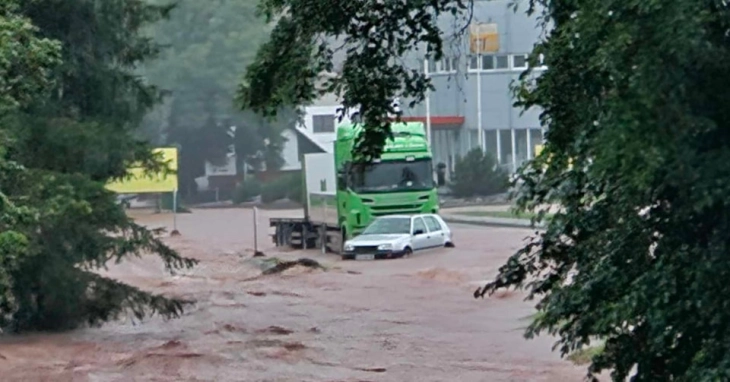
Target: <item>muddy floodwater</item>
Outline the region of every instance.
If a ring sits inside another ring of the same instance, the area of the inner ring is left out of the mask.
[[[506,292],[481,301],[472,298],[473,289],[489,278],[530,232],[518,229],[454,226],[456,248],[419,253],[408,259],[356,262],[313,251],[276,250],[268,235],[268,216],[297,215],[296,211],[260,212],[259,244],[267,256],[286,258],[311,257],[329,267],[324,271],[296,267],[276,275],[264,276],[250,260],[253,250],[252,210],[242,209],[215,209],[178,215],[179,236],[165,240],[184,255],[201,260],[196,269],[169,276],[155,257],[132,259],[110,268],[109,275],[148,290],[198,300],[180,319],[165,321],[156,317],[137,322],[128,317],[104,326],[60,334],[41,334],[0,338],[0,381],[346,381],[447,381],[580,381],[585,374],[584,368],[574,366],[550,350],[554,340],[547,337],[526,341],[521,332],[533,310],[520,293]],[[136,212],[138,220],[153,227],[172,224],[171,216]]]

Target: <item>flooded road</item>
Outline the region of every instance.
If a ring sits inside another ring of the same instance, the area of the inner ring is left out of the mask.
[[[182,235],[165,240],[184,255],[201,260],[196,269],[169,276],[154,256],[131,260],[111,268],[107,274],[145,289],[198,300],[180,319],[165,321],[156,317],[137,322],[127,318],[104,326],[61,334],[41,334],[0,339],[0,380],[5,381],[357,381],[425,382],[430,381],[581,381],[585,368],[572,366],[550,350],[554,339],[523,340],[521,331],[533,309],[519,293],[502,293],[484,300],[473,300],[472,291],[495,273],[506,258],[518,248],[529,231],[514,229],[454,226],[456,248],[419,253],[408,259],[362,262],[347,261],[315,251],[277,251],[268,236],[268,216],[284,216],[282,211],[261,212],[258,243],[266,255],[290,259],[307,256],[327,266],[327,272],[296,267],[277,275],[264,276],[249,260],[253,252],[252,210],[240,209],[217,209],[178,215],[178,228]],[[171,215],[138,214],[140,221],[153,227],[172,224]]]

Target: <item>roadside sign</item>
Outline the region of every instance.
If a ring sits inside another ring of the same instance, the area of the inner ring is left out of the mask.
[[[157,148],[152,151],[158,153],[162,153],[162,160],[168,163],[169,168],[174,172],[166,175],[161,173],[145,174],[143,167],[131,167],[129,170],[130,174],[130,178],[108,183],[105,188],[116,193],[127,194],[154,193],[173,192],[178,189],[178,178],[177,174],[178,166],[178,155],[177,148]]]
[[[470,35],[470,53],[473,54],[494,53],[499,51],[500,45],[498,29],[498,24],[494,23],[478,23],[474,24],[471,24],[469,29]]]

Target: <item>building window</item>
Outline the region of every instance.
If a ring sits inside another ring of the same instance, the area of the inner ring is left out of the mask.
[[[479,57],[475,55],[471,55],[470,57],[469,55],[469,65],[468,69],[471,70],[479,70]]]
[[[517,55],[513,55],[512,58],[513,62],[512,63],[512,68],[515,69],[523,69],[527,68],[527,55],[523,54],[519,54]]]
[[[494,60],[494,56],[488,55],[484,55],[480,58],[482,58],[481,62],[481,66],[482,70],[491,70],[495,69]]]
[[[432,59],[429,58],[428,63],[428,71],[429,73],[433,73],[436,72],[436,62]]]
[[[427,71],[431,74],[442,73],[446,73],[457,72],[459,63],[457,57],[449,57],[436,61],[429,59],[428,64],[429,66]]]
[[[495,57],[496,64],[495,67],[497,69],[508,69],[509,67],[509,56],[507,55],[499,55]]]
[[[441,66],[439,71],[442,72],[451,72],[452,70],[452,60],[449,58],[445,58],[441,60],[440,65]]]
[[[458,61],[456,57],[446,57],[437,63],[437,72],[443,73],[447,73],[456,72],[458,65]]]
[[[313,133],[333,133],[335,130],[335,115],[313,115]]]

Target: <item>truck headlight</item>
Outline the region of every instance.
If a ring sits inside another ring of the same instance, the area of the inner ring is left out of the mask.
[[[391,244],[383,244],[378,246],[378,250],[391,250],[393,247],[393,245]]]
[[[347,251],[352,251],[354,250],[354,246],[351,244],[347,244],[347,242],[344,246],[344,250]]]

